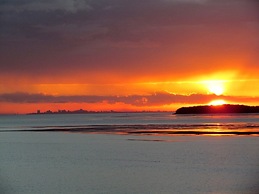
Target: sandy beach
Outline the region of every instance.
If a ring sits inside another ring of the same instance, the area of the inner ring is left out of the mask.
[[[258,137],[248,136],[181,136],[177,135],[171,136],[129,135],[91,134],[52,132],[40,132],[36,133],[22,132],[14,132],[10,133],[1,133],[0,140],[0,165],[1,193],[5,194],[54,193],[179,193],[238,194],[258,194],[258,185],[259,161],[258,150],[259,144]]]

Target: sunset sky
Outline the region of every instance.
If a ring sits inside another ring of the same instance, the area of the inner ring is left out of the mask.
[[[117,0],[9,0],[0,2],[0,113],[23,113],[51,110],[66,109],[73,110],[80,109],[100,111],[114,110],[121,111],[153,111],[160,110],[173,111],[182,106],[186,106],[210,104],[214,101],[237,104],[259,105],[259,1],[254,0]]]

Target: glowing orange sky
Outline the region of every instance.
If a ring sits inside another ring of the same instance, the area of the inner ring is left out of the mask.
[[[235,103],[253,105],[259,105],[259,70],[258,66],[259,30],[258,2],[251,0],[222,1],[218,0],[190,0],[182,1],[174,0],[166,1],[152,0],[147,4],[145,0],[132,1],[120,0],[103,1],[97,0],[89,2],[77,0],[78,4],[64,4],[57,0],[49,2],[35,1],[22,2],[15,0],[1,4],[0,33],[0,113],[19,113],[34,112],[38,109],[45,110],[69,109],[73,110],[81,108],[88,110],[116,110],[120,111],[163,110],[173,111],[181,106],[208,104],[213,100],[224,100],[228,103]],[[213,88],[221,87],[222,91],[218,95],[213,94]],[[219,86],[212,86],[208,83],[220,83]]]

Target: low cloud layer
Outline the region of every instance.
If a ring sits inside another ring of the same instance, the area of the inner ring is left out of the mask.
[[[111,104],[117,103],[121,103],[128,104],[136,106],[157,106],[168,105],[177,103],[186,104],[205,104],[213,100],[218,99],[223,99],[227,101],[234,101],[252,102],[259,101],[259,98],[241,97],[237,97],[223,96],[219,97],[213,94],[208,95],[200,94],[185,95],[181,95],[166,93],[159,93],[147,95],[141,95],[119,96],[93,96],[87,95],[75,96],[77,95],[71,96],[57,96],[41,94],[16,93],[4,94],[0,94],[0,102],[19,103],[98,103],[105,102]]]

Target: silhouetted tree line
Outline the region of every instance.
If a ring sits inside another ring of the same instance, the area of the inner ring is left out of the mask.
[[[214,106],[212,105],[199,106],[187,107],[182,107],[176,110],[175,114],[208,114],[227,113],[259,113],[259,106],[255,106],[239,105],[235,105],[225,104],[223,105]]]

